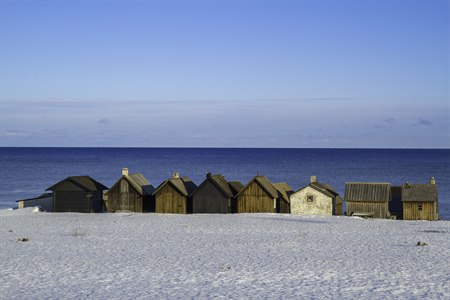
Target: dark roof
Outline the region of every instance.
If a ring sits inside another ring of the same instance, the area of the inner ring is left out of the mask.
[[[402,202],[414,202],[418,201],[423,202],[433,202],[437,201],[438,197],[437,186],[434,184],[404,184],[402,187]]]
[[[192,194],[195,190],[197,186],[191,181],[189,177],[185,176],[186,177],[175,178],[171,178],[166,180],[162,183],[154,190],[153,195],[154,195],[162,188],[167,184],[170,184],[183,195],[187,197],[188,196]]]
[[[364,202],[385,202],[390,201],[391,197],[391,187],[390,183],[380,183],[358,182],[347,182],[345,186],[345,201],[349,201],[351,202],[355,201]]]
[[[219,174],[207,174],[205,181],[200,184],[200,186],[192,193],[194,194],[199,190],[206,181],[210,181],[225,197],[230,198],[234,197],[242,188],[243,187],[241,183],[236,181],[231,183],[226,180],[223,175]]]
[[[233,195],[237,195],[244,187],[244,186],[241,182],[237,181],[231,181],[233,182],[228,182],[229,186],[233,193]]]
[[[317,182],[312,182],[296,191],[297,192],[298,192],[308,187],[312,188],[317,191],[331,198],[336,198],[338,204],[343,202],[343,200],[331,185],[324,183],[320,183],[316,181]]]
[[[270,181],[267,177],[260,175],[253,177],[250,181],[237,195],[237,196],[242,192],[251,184],[255,181],[256,182],[260,185],[263,190],[265,190],[268,195],[274,199],[279,197],[278,192],[276,188]]]
[[[332,198],[333,198],[336,196],[338,196],[338,194],[330,185],[326,184],[322,184],[318,182],[313,182],[315,183],[310,183],[309,186],[315,189]]]
[[[42,199],[53,197],[53,193],[44,193],[37,197],[25,199],[21,199],[16,201],[17,202],[24,201],[28,201]]]
[[[47,189],[45,190],[54,190],[57,185],[66,181],[69,181],[83,189],[90,192],[98,191],[103,190],[108,190],[108,187],[107,187],[95,180],[89,176],[85,175],[86,176],[71,176],[55,184]]]
[[[116,185],[123,179],[127,181],[141,196],[151,195],[155,189],[150,183],[142,174],[138,173],[135,174],[125,175],[124,175],[115,183],[111,189]]]
[[[273,184],[275,188],[276,188],[279,194],[279,196],[287,202],[290,203],[290,196],[293,192],[293,189],[285,182],[281,182],[279,183],[275,183]]]

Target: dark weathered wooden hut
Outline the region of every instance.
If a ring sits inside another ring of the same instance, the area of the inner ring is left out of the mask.
[[[306,186],[293,193],[290,198],[291,206],[291,214],[308,215],[342,215],[342,206],[343,200],[335,190],[328,184],[318,182],[316,176],[311,176],[310,183]]]
[[[128,169],[124,168],[122,171],[122,177],[111,187],[107,193],[107,210],[110,212],[122,211],[143,212],[155,212],[155,207],[152,194],[155,189],[145,177],[141,174],[128,174]]]
[[[47,190],[53,191],[53,212],[81,212],[85,213],[94,212],[103,212],[105,207],[103,201],[103,190],[107,190],[107,187],[88,176],[71,176],[63,180],[48,188]]]
[[[236,195],[244,186],[239,182],[228,182],[223,175],[207,173],[206,178],[191,195],[192,199],[192,213],[231,213],[233,200]]]
[[[53,210],[53,194],[51,193],[45,193],[37,197],[25,199],[23,199],[16,201],[18,203],[18,207],[19,209],[29,207],[38,207],[42,210],[48,212],[52,212]]]
[[[402,219],[403,217],[403,213],[402,192],[402,186],[392,186],[391,189],[391,200],[388,205],[389,209],[389,218],[394,219]]]
[[[289,213],[289,196],[292,192],[292,189],[285,183],[279,183],[275,184],[271,183],[269,179],[264,176],[257,175],[236,195],[235,213],[256,213],[260,212],[273,213],[273,212],[280,213]]]
[[[389,218],[389,203],[391,199],[391,187],[390,183],[381,183],[359,182],[347,182],[345,188],[345,200],[347,203],[347,212],[349,216],[356,216],[380,218]]]
[[[403,218],[405,220],[438,220],[438,195],[437,186],[433,178],[432,183],[426,184],[404,184],[402,187]]]
[[[180,177],[178,173],[174,173],[171,179],[166,180],[157,187],[153,194],[155,201],[155,213],[167,213],[186,214],[192,212],[192,205],[190,196],[197,186],[187,177]]]

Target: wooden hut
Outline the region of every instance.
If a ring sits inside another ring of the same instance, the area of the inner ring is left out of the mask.
[[[343,200],[335,190],[328,184],[318,182],[316,176],[311,176],[309,184],[292,194],[290,198],[291,210],[291,214],[308,215],[342,215],[342,206]]]
[[[389,203],[391,199],[391,187],[390,183],[380,183],[358,182],[347,182],[345,188],[345,200],[347,203],[347,211],[349,216],[373,217],[376,218],[387,218],[390,216],[389,209]]]
[[[155,213],[169,213],[186,214],[192,212],[192,205],[190,196],[197,186],[187,177],[180,177],[178,173],[174,173],[171,179],[166,180],[157,187],[153,194],[155,201]]]
[[[145,177],[141,174],[129,174],[127,168],[122,169],[122,176],[109,190],[106,194],[108,200],[107,203],[107,210],[110,212],[122,211],[141,212],[155,212],[155,207],[152,195],[155,189]]]
[[[37,197],[25,199],[23,199],[16,201],[18,203],[18,207],[19,209],[29,207],[38,207],[43,211],[52,212],[53,210],[53,194],[51,193],[45,193]]]
[[[192,213],[231,213],[233,200],[236,195],[244,186],[239,182],[228,182],[222,175],[218,174],[213,175],[210,173],[206,173],[206,178],[191,195],[192,199]]]
[[[388,205],[389,209],[389,218],[394,219],[402,219],[403,217],[403,213],[402,192],[402,186],[391,186],[391,200]]]
[[[287,183],[277,183],[275,184],[271,183],[269,179],[264,176],[257,175],[236,195],[235,208],[235,212],[240,213],[289,213],[289,197],[292,192],[292,190]]]
[[[438,197],[437,186],[435,183],[434,179],[432,179],[430,184],[405,184],[402,186],[403,220],[438,220]]]
[[[107,190],[107,187],[88,176],[71,176],[63,180],[48,188],[47,191],[53,191],[53,212],[81,212],[85,213],[94,212],[104,212],[104,205],[102,196],[103,194],[103,190]]]

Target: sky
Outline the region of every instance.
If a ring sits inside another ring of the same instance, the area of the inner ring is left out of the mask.
[[[254,147],[325,148],[450,148],[450,0],[334,0],[265,1],[261,0],[227,1],[140,1],[0,0],[0,146],[123,147]]]

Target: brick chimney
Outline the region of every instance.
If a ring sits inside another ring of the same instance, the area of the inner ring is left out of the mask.
[[[315,176],[310,176],[310,183],[316,183],[317,181],[317,177]]]

